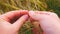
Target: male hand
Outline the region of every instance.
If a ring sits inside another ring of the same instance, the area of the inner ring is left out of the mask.
[[[18,32],[19,30],[26,21],[28,18],[28,11],[26,10],[15,10],[17,11],[13,11],[3,14],[4,15],[0,15],[0,34],[18,34]],[[19,19],[18,20],[18,18],[19,18]]]
[[[32,21],[34,20],[39,22],[37,23],[39,23],[41,27],[44,32],[44,34],[60,34],[60,20],[56,14],[55,13],[43,11],[42,13],[42,11],[38,11],[34,12],[35,11],[31,11],[30,10],[29,15],[33,20]],[[35,31],[35,33],[36,33],[36,32]]]

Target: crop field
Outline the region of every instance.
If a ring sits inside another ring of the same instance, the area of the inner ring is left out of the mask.
[[[31,11],[29,10],[38,11],[48,11],[56,13],[60,18],[60,0],[0,0],[0,14],[3,14],[10,11],[19,10],[28,10]],[[19,32],[19,34],[34,34],[32,30],[34,27],[28,20],[22,27]]]

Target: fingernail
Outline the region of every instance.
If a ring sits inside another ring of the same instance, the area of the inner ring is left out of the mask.
[[[25,19],[28,19],[28,15],[23,15]]]
[[[33,15],[34,13],[34,11],[29,11],[29,14]]]

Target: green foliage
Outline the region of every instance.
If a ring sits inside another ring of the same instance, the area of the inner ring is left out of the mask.
[[[60,0],[0,0],[0,14],[2,14],[9,11],[16,10],[22,10],[20,9],[25,10],[33,10],[46,11],[51,11],[57,13],[60,17],[60,11],[59,13],[60,9]],[[33,34],[31,30],[32,30],[33,26],[32,28],[33,24],[31,27],[31,24],[27,22],[28,23],[25,23],[21,29],[20,34]]]

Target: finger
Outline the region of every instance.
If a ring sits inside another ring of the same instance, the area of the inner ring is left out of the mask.
[[[18,18],[22,15],[27,14],[28,14],[28,11],[26,10],[15,10],[17,11],[12,11],[4,14],[0,16],[0,18],[1,18],[9,22]]]
[[[41,14],[45,15],[50,16],[58,20],[59,20],[59,18],[57,14],[52,12],[42,11],[35,11],[36,15],[37,14],[43,15]]]
[[[58,31],[57,34],[60,30],[60,24],[58,20],[57,19],[56,20],[54,16],[54,19],[52,16],[41,14],[36,14],[35,12],[31,11],[30,10],[29,15],[32,19],[39,20],[39,22],[41,26],[41,27],[45,33],[46,31],[47,34],[51,33],[52,34],[52,32],[54,32]]]
[[[22,26],[27,20],[28,19],[28,15],[23,15],[22,17],[18,19],[14,24],[13,22],[13,25],[15,29],[15,30],[19,30]]]
[[[35,21],[31,22],[34,27],[32,30],[34,34],[42,34],[42,30],[38,21]]]
[[[34,20],[38,20],[39,18],[35,12],[33,11],[29,11],[29,15],[31,19],[32,17],[31,21],[33,19]]]
[[[56,13],[44,11],[36,11],[35,13],[43,14],[55,17],[57,19],[58,19],[58,15]]]
[[[31,23],[34,27],[32,30],[34,34],[42,34],[42,30],[39,23],[36,19],[34,21],[34,19],[30,17],[30,21]]]
[[[34,27],[32,30],[34,34],[43,34],[43,31],[40,25],[39,21],[33,20],[35,19],[30,18],[30,22]]]
[[[48,12],[43,13],[45,12],[39,12],[29,11],[29,15],[32,19],[37,20],[41,20],[41,17],[43,19],[45,17],[51,17],[59,20],[59,19],[56,15],[56,14]],[[50,15],[46,15],[49,14],[50,14]],[[52,14],[53,15],[51,15],[51,14]]]

